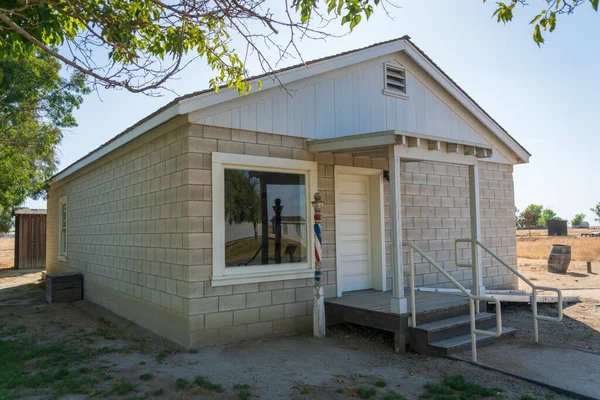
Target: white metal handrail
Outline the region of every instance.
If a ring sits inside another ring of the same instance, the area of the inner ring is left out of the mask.
[[[477,335],[483,335],[493,337],[498,337],[502,335],[501,306],[499,299],[491,297],[475,295],[472,294],[430,257],[417,246],[413,243],[409,241],[403,241],[403,245],[409,248],[410,279],[411,301],[411,323],[412,327],[416,327],[416,308],[414,278],[415,273],[414,262],[414,250],[418,253],[431,265],[435,268],[469,299],[470,315],[471,344],[472,352],[472,360],[477,363],[477,350],[476,345]],[[496,331],[481,330],[476,328],[476,301],[494,302],[496,306]]]
[[[535,342],[539,342],[538,321],[540,320],[556,322],[560,322],[563,317],[563,300],[562,291],[557,288],[538,286],[534,284],[515,268],[510,265],[501,258],[494,252],[477,239],[457,239],[455,242],[455,258],[458,266],[458,247],[459,243],[467,243],[476,244],[479,246],[504,266],[520,278],[532,288],[532,312],[534,324],[534,336]],[[546,291],[552,291],[557,293],[558,297],[558,317],[553,317],[538,315],[537,302],[537,290]],[[471,267],[475,268],[476,264]],[[466,267],[467,265],[460,265]]]

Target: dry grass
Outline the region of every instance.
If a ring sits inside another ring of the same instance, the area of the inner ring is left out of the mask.
[[[572,260],[583,261],[600,261],[600,238],[563,237],[538,237],[529,238],[523,237],[518,237],[517,242],[517,255],[522,258],[539,259],[547,259],[550,250],[553,244],[561,244],[571,246],[572,256]]]
[[[517,238],[524,237],[529,237],[531,233],[531,237],[547,237],[547,229],[539,229],[528,231],[530,230],[516,230]],[[578,229],[568,228],[568,237],[580,237],[581,234],[600,231],[600,227],[590,227],[590,229]]]
[[[0,238],[0,269],[5,268],[12,268],[14,264],[14,238]]]

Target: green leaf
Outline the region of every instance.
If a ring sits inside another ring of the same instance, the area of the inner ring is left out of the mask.
[[[534,29],[534,31],[533,38],[536,43],[539,47],[540,45],[540,44],[544,43],[544,39],[541,33],[540,25],[538,24],[537,24]]]
[[[541,18],[542,18],[542,14],[537,15],[533,20],[531,20],[530,24],[534,24],[535,23]]]
[[[599,0],[590,0],[591,3],[594,10],[597,11],[598,11],[599,5]]]

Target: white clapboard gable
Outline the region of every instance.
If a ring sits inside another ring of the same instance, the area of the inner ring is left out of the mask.
[[[194,123],[316,139],[327,139],[388,130],[397,130],[479,144],[494,147],[496,137],[423,70],[401,51],[386,56],[373,59],[289,83],[283,88],[277,86],[210,106],[190,113],[189,120]],[[402,96],[386,93],[385,70],[386,64],[405,69],[406,95]],[[489,161],[512,162],[505,146],[500,146]]]

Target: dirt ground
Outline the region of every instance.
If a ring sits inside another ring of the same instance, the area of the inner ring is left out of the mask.
[[[560,323],[540,321],[540,340],[545,343],[571,347],[600,354],[600,263],[595,263],[591,274],[587,274],[586,263],[582,262],[571,262],[567,274],[557,274],[548,272],[546,262],[541,260],[533,260],[519,258],[519,270],[535,284],[541,286],[557,287],[562,290],[564,295],[577,295],[581,298],[580,302],[573,304],[567,304],[564,309],[564,320]],[[517,338],[524,337],[529,341],[533,336],[533,325],[529,306],[515,306],[508,305],[503,308],[503,324],[519,329]],[[539,304],[539,313],[543,315],[556,316],[556,305],[544,304]],[[520,289],[528,291],[528,286],[520,281]]]
[[[462,362],[420,356],[413,354],[397,355],[392,352],[393,337],[383,332],[346,326],[329,329],[327,339],[317,341],[307,334],[261,340],[251,340],[228,346],[219,346],[188,352],[105,310],[88,302],[48,304],[44,303],[44,290],[39,282],[40,272],[6,270],[0,272],[0,367],[0,399],[28,398],[33,399],[61,398],[78,399],[93,397],[124,399],[176,398],[243,399],[340,399],[355,397],[392,400],[417,398],[429,390],[439,389],[439,382],[446,376],[459,375],[492,391],[494,399],[532,399],[562,399],[566,398],[535,385]]]
[[[600,374],[600,263],[594,264],[592,273],[588,275],[585,262],[571,262],[567,274],[548,273],[546,261],[519,258],[519,270],[536,284],[542,286],[558,287],[567,295],[579,295],[582,301],[572,304],[565,304],[563,318],[560,323],[543,321],[539,321],[540,343],[534,343],[531,307],[527,305],[502,304],[502,325],[519,329],[515,337],[493,345],[479,349],[479,363],[532,379],[568,389],[595,398],[600,398],[600,386],[597,381]],[[556,316],[556,305],[548,304],[539,304],[540,315]],[[468,360],[472,357],[469,349],[456,356]],[[528,286],[522,284],[520,289],[527,290]]]
[[[14,238],[0,238],[0,269],[7,268],[12,268],[14,265]]]

